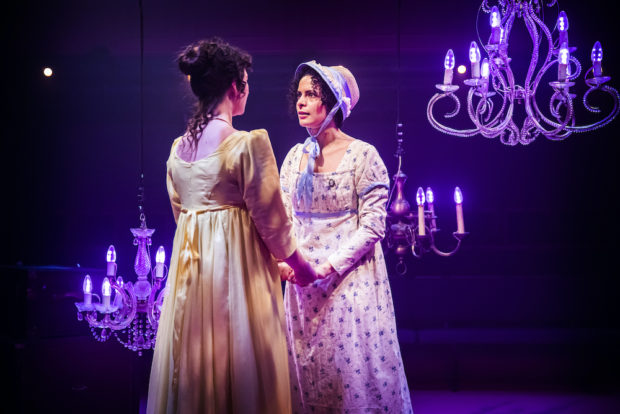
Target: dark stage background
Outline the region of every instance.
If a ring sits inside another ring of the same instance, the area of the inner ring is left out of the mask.
[[[305,132],[287,112],[286,89],[297,63],[313,59],[328,65],[344,64],[355,74],[362,94],[343,131],[376,145],[391,172],[396,172],[395,134],[397,86],[401,89],[400,114],[404,124],[408,197],[411,203],[417,186],[431,186],[435,192],[442,247],[452,247],[451,233],[456,227],[452,191],[457,184],[464,192],[465,227],[471,234],[455,257],[407,258],[408,272],[403,278],[394,272],[395,259],[388,255],[401,347],[415,407],[415,389],[505,389],[609,393],[619,391],[617,348],[620,344],[617,268],[619,217],[618,206],[618,121],[592,133],[573,135],[563,142],[552,142],[540,137],[530,146],[506,147],[496,139],[451,137],[434,130],[426,119],[426,104],[443,78],[443,61],[446,50],[453,47],[458,63],[468,66],[467,47],[476,38],[477,1],[418,2],[401,0],[401,76],[397,64],[397,1],[371,2],[210,2],[144,1],[144,163],[147,222],[156,229],[152,242],[170,249],[175,228],[165,188],[165,164],[173,138],[181,134],[193,99],[173,59],[183,45],[216,34],[250,52],[255,59],[246,114],[234,120],[239,129],[267,128],[279,163],[293,144],[305,138]],[[97,411],[136,412],[147,381],[150,353],[139,357],[115,344],[94,342],[85,323],[76,321],[73,303],[81,294],[81,279],[89,271],[101,285],[95,268],[103,269],[107,245],[116,244],[120,273],[130,280],[135,252],[129,228],[138,225],[137,201],[140,131],[140,38],[138,1],[101,1],[21,2],[2,15],[3,45],[3,224],[0,268],[4,288],[2,341],[3,371],[9,378],[5,401],[19,405],[23,411],[76,411],[87,407]],[[614,41],[620,33],[610,2],[560,1],[570,20],[570,41],[586,70],[592,45],[599,39],[604,49],[603,68],[618,88],[620,51]],[[509,51],[521,85],[531,45],[521,21],[515,22]],[[577,98],[578,122],[590,119]],[[546,109],[547,85],[542,83],[539,104]],[[482,38],[488,38],[486,14],[479,25]],[[551,27],[558,8],[544,9]],[[49,79],[42,76],[42,67],[51,66],[56,74]],[[464,114],[451,125],[468,127]],[[581,77],[575,90],[581,95],[585,88]],[[465,76],[455,74],[455,83],[462,85]]]

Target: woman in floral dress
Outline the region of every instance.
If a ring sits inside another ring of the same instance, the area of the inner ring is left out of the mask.
[[[384,236],[389,177],[385,165],[374,146],[349,136],[339,129],[359,99],[359,89],[352,73],[342,66],[326,67],[312,61],[299,65],[291,86],[292,101],[301,126],[306,127],[310,136],[304,143],[295,145],[285,158],[280,175],[285,207],[291,218],[300,250],[315,268],[320,279],[305,287],[295,283],[295,273],[281,264],[281,275],[286,279],[285,304],[293,412],[338,412],[347,413],[370,412],[411,413],[411,402],[398,342],[390,286],[380,241]]]

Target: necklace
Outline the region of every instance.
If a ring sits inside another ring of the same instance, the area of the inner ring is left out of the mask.
[[[219,120],[226,123],[232,127],[231,121],[230,123],[228,120],[218,117],[213,117],[212,120]]]

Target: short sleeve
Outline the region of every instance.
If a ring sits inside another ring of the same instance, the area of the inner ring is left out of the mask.
[[[271,144],[266,130],[260,129],[249,132],[245,140],[246,145],[245,150],[241,152],[239,161],[238,176],[239,186],[246,206],[261,237],[273,255],[279,259],[286,259],[296,250],[296,244],[292,230],[292,225],[286,212],[282,197],[277,165]]]

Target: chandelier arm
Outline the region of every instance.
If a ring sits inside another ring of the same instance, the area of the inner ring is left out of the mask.
[[[612,121],[620,112],[620,96],[617,90],[612,87],[607,85],[603,85],[598,88],[589,88],[592,89],[598,89],[603,91],[609,94],[613,98],[614,102],[614,107],[609,115],[597,122],[592,124],[580,126],[575,126],[567,127],[568,130],[579,133],[592,131],[596,129],[600,128],[606,125]],[[591,91],[589,89],[588,93]]]
[[[448,252],[444,252],[438,249],[434,244],[434,242],[430,245],[431,250],[439,256],[444,257],[449,257],[453,255],[458,251],[460,247],[461,242],[462,241],[457,239],[457,243],[454,249]]]
[[[436,93],[431,99],[427,107],[427,118],[433,127],[447,134],[456,136],[465,137],[470,137],[475,135],[479,133],[478,129],[459,130],[448,127],[442,124],[435,119],[433,115],[433,107],[437,101],[446,97],[449,94],[441,93]]]
[[[525,80],[524,87],[525,91],[534,90],[536,89],[531,86],[532,77],[538,63],[540,40],[536,22],[540,25],[540,20],[536,21],[533,17],[532,5],[530,4],[525,6],[524,21],[532,42],[532,54]],[[549,59],[549,51],[548,53],[545,62]],[[550,41],[550,34],[547,33],[548,40]],[[542,28],[545,25],[541,25]]]
[[[122,295],[124,304],[130,304],[129,309],[123,308],[122,312],[119,312],[118,318],[111,318],[112,323],[109,327],[114,330],[120,330],[125,328],[130,325],[136,314],[137,310],[137,300],[133,290],[133,286],[130,281],[121,287],[114,283],[110,286]]]
[[[503,104],[501,109],[489,123],[485,124],[477,120],[480,116],[479,111],[473,112],[473,97],[474,91],[472,87],[468,96],[468,110],[470,118],[484,137],[489,138],[496,138],[501,132],[511,121],[514,104],[508,95],[503,95]],[[495,68],[494,75],[499,78],[503,86],[506,87],[506,80],[501,76],[501,72]],[[506,100],[511,101],[506,112],[506,117],[500,122],[500,118],[506,106]],[[515,81],[513,76],[512,78],[512,71],[507,72],[509,80]],[[483,96],[482,99],[489,99]]]
[[[552,58],[553,45],[553,41],[551,33],[547,26],[542,21],[536,14],[530,11],[530,12],[527,16],[530,20],[526,19],[525,21],[529,31],[528,20],[530,25],[534,25],[534,30],[536,25],[540,28],[540,30],[544,33],[547,40],[548,47],[546,56],[541,68],[538,72],[536,77],[531,88],[532,92],[535,93],[542,77],[546,72],[550,66],[552,66],[555,62]],[[536,50],[536,51],[540,50],[538,44]],[[536,52],[536,56],[539,54]],[[531,31],[530,34],[531,37]]]

